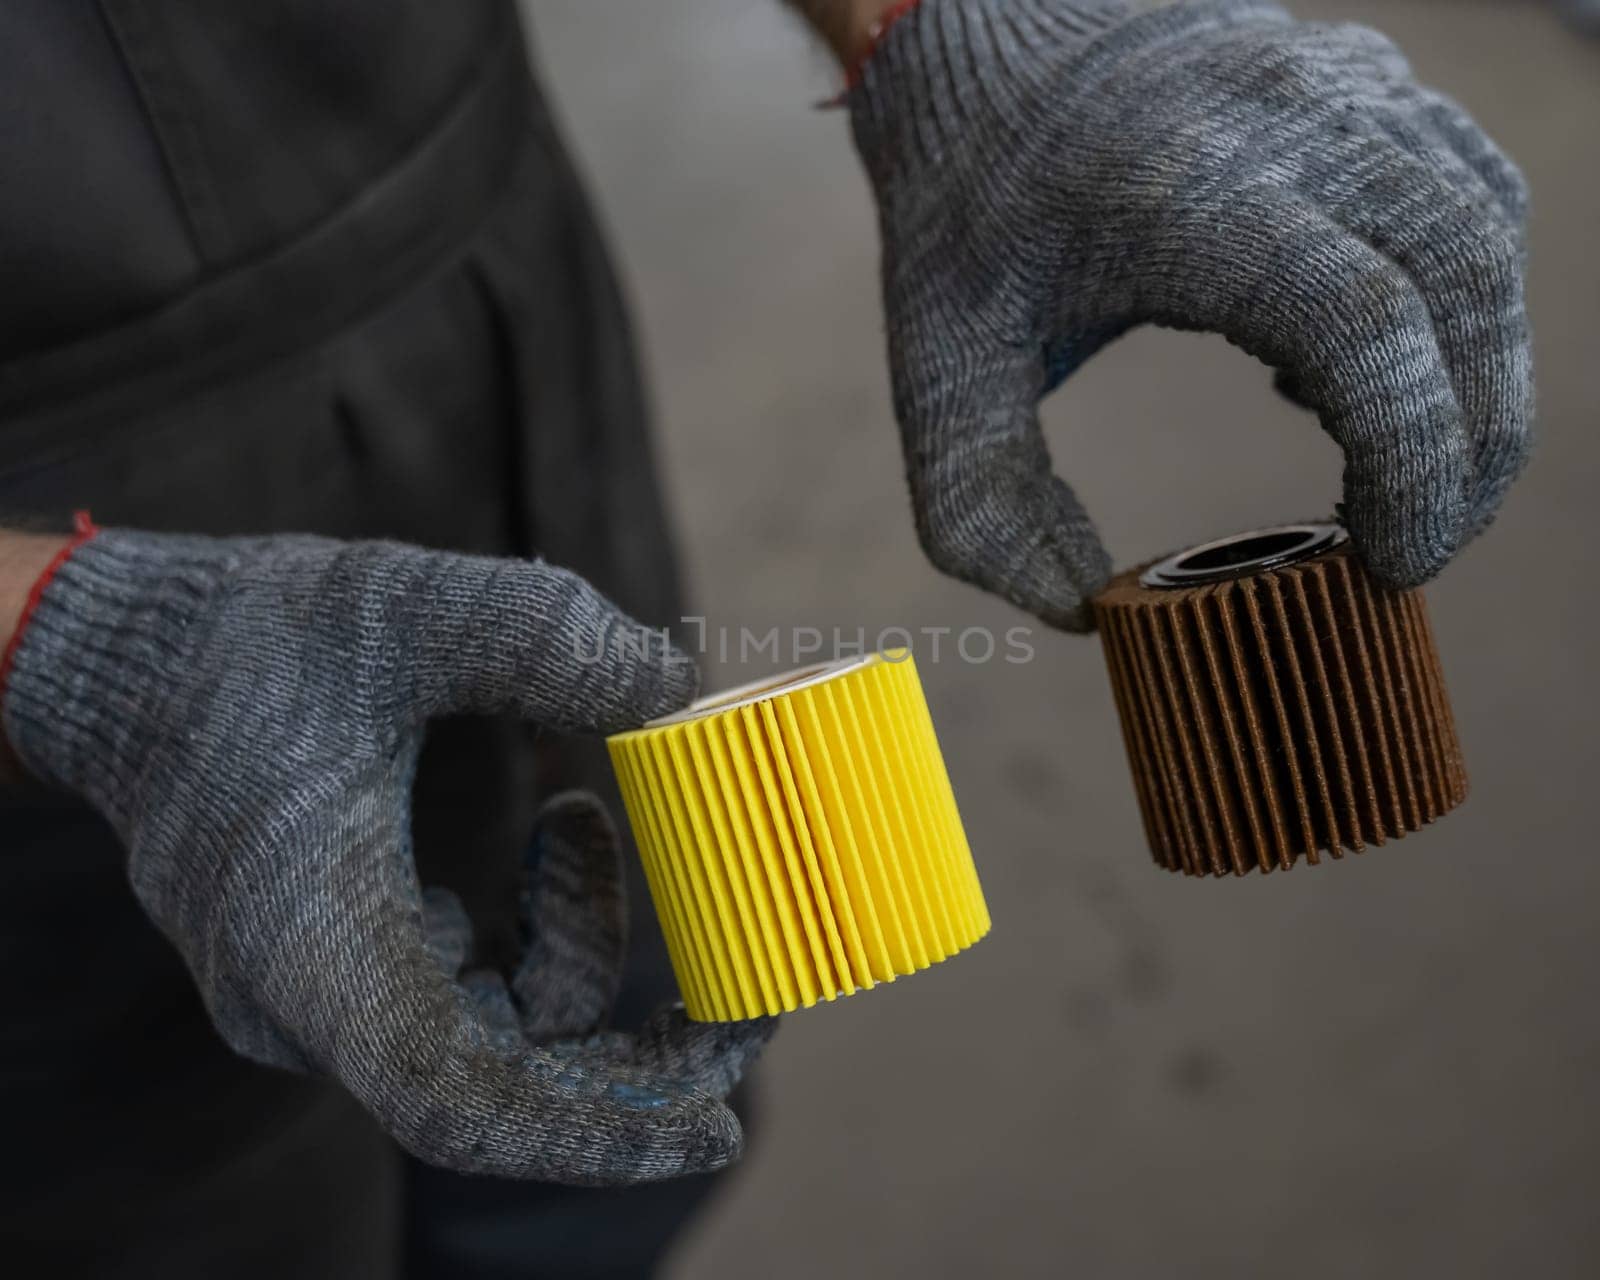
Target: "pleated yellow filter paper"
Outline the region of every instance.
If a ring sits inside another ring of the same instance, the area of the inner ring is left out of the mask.
[[[607,741],[688,1015],[699,1021],[736,1020],[804,1008],[924,969],[970,946],[987,933],[991,923],[913,659],[903,650],[817,667],[700,701],[684,712]]]

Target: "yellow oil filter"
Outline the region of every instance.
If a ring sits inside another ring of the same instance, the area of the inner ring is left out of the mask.
[[[699,1021],[739,1020],[807,1007],[915,972],[967,948],[987,933],[991,923],[913,659],[902,650],[807,669],[701,700],[683,712],[607,739],[610,753],[688,1015]]]

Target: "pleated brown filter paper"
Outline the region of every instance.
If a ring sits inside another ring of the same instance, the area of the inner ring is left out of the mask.
[[[1157,864],[1194,876],[1244,875],[1361,851],[1418,830],[1462,802],[1468,782],[1422,594],[1383,589],[1370,578],[1337,524],[1302,524],[1257,531],[1208,543],[1116,577],[1094,605],[1146,832]]]

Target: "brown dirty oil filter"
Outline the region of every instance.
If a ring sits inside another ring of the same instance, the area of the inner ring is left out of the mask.
[[[1421,593],[1389,591],[1372,581],[1336,524],[1300,524],[1246,533],[1199,546],[1116,577],[1094,605],[1145,827],[1157,863],[1196,876],[1268,871],[1378,845],[1424,826],[1464,800],[1468,782]]]

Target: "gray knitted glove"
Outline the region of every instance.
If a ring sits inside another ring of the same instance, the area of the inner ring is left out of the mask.
[[[1527,454],[1532,400],[1528,329],[1522,295],[1525,190],[1518,172],[1453,102],[1415,84],[1403,56],[1383,37],[1362,27],[1304,24],[1261,0],[1198,0],[1143,13],[1133,4],[1058,0],[928,0],[890,27],[850,98],[855,134],[880,202],[892,377],[919,534],[934,563],[1066,628],[1088,628],[1086,601],[1106,580],[1110,562],[1072,491],[1052,474],[1036,402],[1109,340],[1142,323],[1218,332],[1278,369],[1292,395],[1314,409],[1345,453],[1344,518],[1374,572],[1393,585],[1421,583],[1488,522]]]
[[[577,576],[544,565],[303,537],[222,540],[105,531],[77,550],[53,578],[21,639],[3,702],[5,728],[22,761],[43,778],[78,792],[103,813],[126,843],[135,895],[186,960],[218,1030],[235,1050],[262,1063],[333,1074],[414,1154],[452,1169],[576,1183],[626,1182],[718,1168],[740,1152],[740,1126],[718,1097],[771,1030],[765,1021],[720,1029],[716,1064],[706,1063],[707,1035],[680,1023],[652,1029],[644,1041],[535,1043],[590,1033],[607,1009],[621,959],[614,838],[591,804],[565,801],[546,813],[537,842],[549,861],[531,910],[529,958],[515,980],[530,1039],[505,1039],[430,952],[410,845],[410,786],[427,718],[450,712],[511,712],[562,730],[617,730],[682,705],[693,692],[694,670],[681,656],[639,644],[637,628]]]
[[[615,998],[623,961],[627,914],[617,835],[608,815],[593,797],[575,792],[549,801],[542,812],[531,847],[523,900],[524,952],[510,975],[491,968],[463,969],[472,954],[472,925],[457,897],[437,886],[424,891],[424,923],[429,945],[443,972],[472,995],[491,1040],[507,1054],[525,1053],[530,1045],[548,1045],[550,1052],[572,1066],[613,1075],[618,1064],[627,1064],[658,1079],[656,1088],[679,1093],[690,1087],[723,1099],[734,1087],[776,1027],[777,1018],[731,1023],[691,1023],[679,1007],[664,1009],[637,1035],[599,1029]]]

